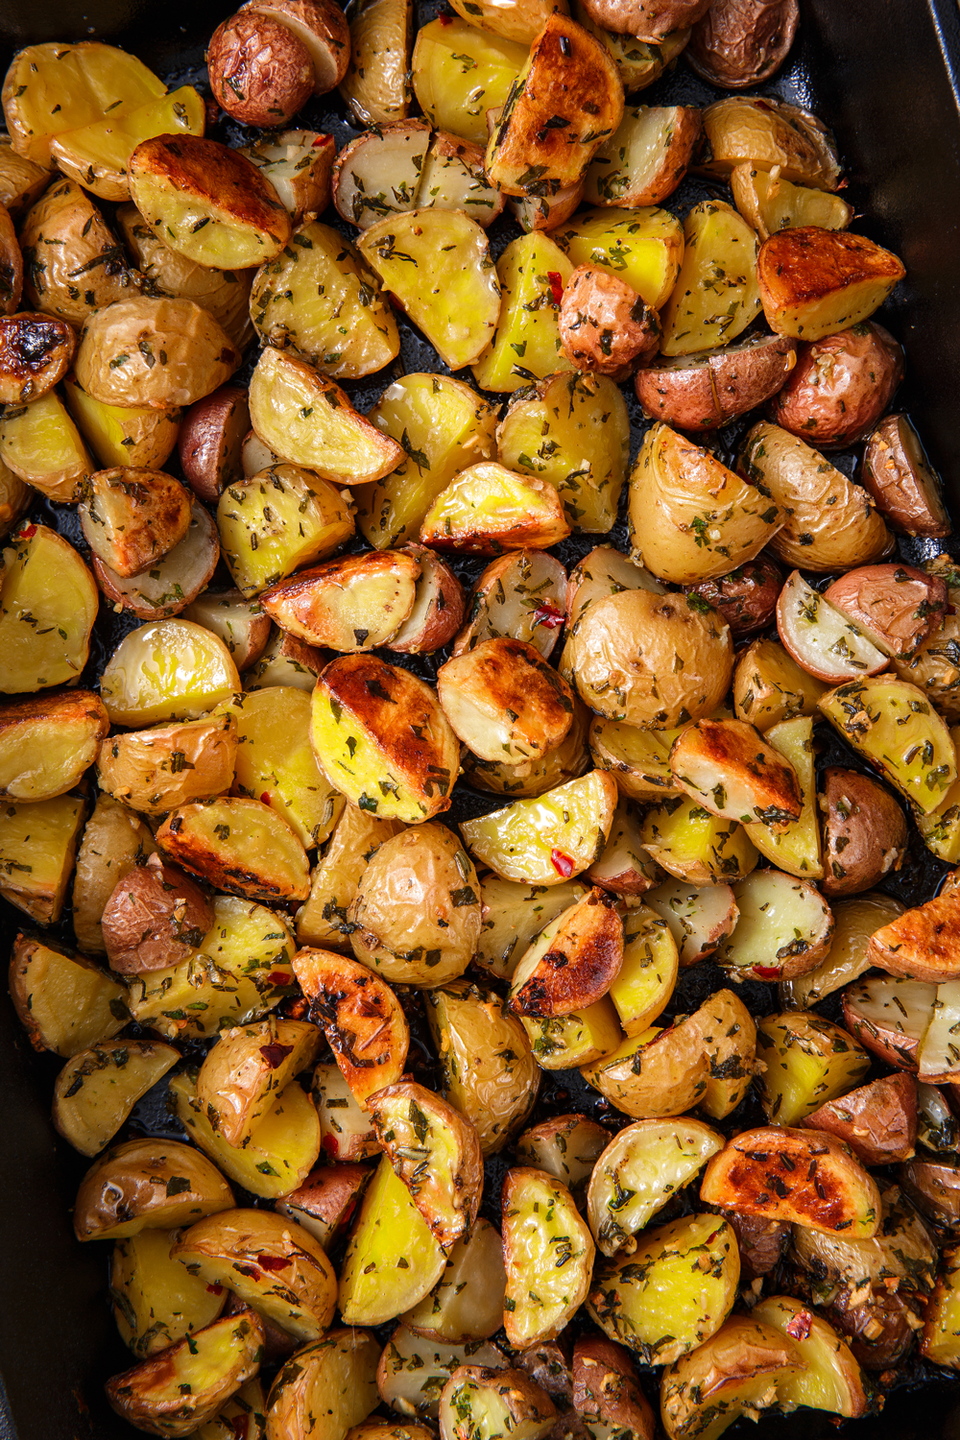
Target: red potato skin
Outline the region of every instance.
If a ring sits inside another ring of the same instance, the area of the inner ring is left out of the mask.
[[[178,452],[184,477],[198,498],[207,504],[215,504],[226,485],[243,476],[242,457],[243,441],[249,429],[249,413],[245,389],[233,386],[223,386],[190,407],[183,416],[178,437]]]
[[[885,787],[872,777],[839,767],[830,767],[823,773],[823,789],[818,799],[824,816],[822,829],[824,874],[819,887],[825,897],[834,898],[862,893],[871,889],[889,872],[899,870],[907,853],[908,835],[906,820],[899,803]]]
[[[254,10],[234,15],[222,23],[214,33],[207,52],[208,73],[214,97],[222,109],[241,122],[266,128],[283,126],[300,110],[314,91],[314,69],[311,57],[305,45],[292,31],[271,15]]]
[[[703,581],[694,586],[686,587],[686,593],[699,595],[721,614],[736,639],[766,628],[775,621],[777,599],[784,582],[782,570],[773,562],[762,558],[742,566],[723,577]]]
[[[879,648],[899,659],[909,658],[942,629],[948,602],[948,591],[944,580],[908,565],[889,563],[861,567],[851,571],[832,583],[824,592],[824,598],[860,627]]]
[[[689,433],[699,433],[717,428],[766,401],[782,387],[796,363],[797,342],[789,337],[773,336],[763,340],[714,352],[703,352],[677,360],[666,360],[638,369],[635,378],[635,391],[645,414]]]
[[[799,15],[798,0],[712,0],[709,10],[694,26],[684,55],[693,70],[707,80],[725,90],[740,90],[757,84],[771,77],[784,61],[795,37]]]
[[[866,1166],[881,1165],[909,1159],[913,1156],[917,1133],[917,1091],[915,1077],[905,1073],[885,1076],[822,1106],[801,1122],[806,1127],[830,1132],[850,1146]]]
[[[284,1197],[283,1204],[293,1206],[314,1216],[332,1229],[325,1242],[328,1247],[338,1239],[353,1215],[372,1172],[360,1164],[340,1163],[334,1166],[323,1166],[313,1171],[299,1188]],[[298,1216],[298,1223],[305,1223]]]
[[[849,445],[869,433],[889,405],[903,375],[903,350],[887,330],[874,322],[865,322],[800,347],[796,366],[770,405],[771,420],[816,448],[835,448]]]
[[[564,290],[558,318],[559,331],[563,353],[579,370],[622,379],[636,360],[644,360],[656,354],[660,339],[660,324],[656,311],[647,306],[634,288],[614,276],[588,265],[581,265],[573,271]]]
[[[102,923],[108,961],[112,969],[122,974],[133,974],[165,968],[178,963],[189,955],[213,922],[213,908],[207,896],[195,881],[176,866],[164,863],[159,856],[151,856],[145,867],[137,867],[117,884],[104,909]]]

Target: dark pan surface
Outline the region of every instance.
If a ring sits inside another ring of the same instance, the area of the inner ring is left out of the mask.
[[[953,0],[802,0],[799,39],[787,65],[769,89],[808,106],[835,128],[850,182],[849,197],[866,219],[855,226],[903,256],[909,276],[881,317],[907,347],[909,385],[902,397],[944,479],[955,515],[960,513],[960,19]],[[31,1053],[8,1003],[0,1003],[0,1088],[4,1117],[4,1182],[0,1191],[0,1235],[4,1236],[0,1292],[0,1378],[7,1402],[0,1393],[0,1440],[128,1440],[136,1433],[108,1409],[101,1393],[104,1378],[128,1366],[132,1358],[120,1343],[106,1304],[107,1246],[79,1247],[72,1237],[70,1207],[86,1162],[54,1134],[49,1119],[50,1092],[61,1061]],[[224,3],[161,4],[156,0],[93,0],[87,6],[62,0],[0,0],[0,62],[5,67],[11,48],[34,40],[103,37],[132,48],[161,74],[186,78],[202,58],[202,43],[229,8]],[[866,1440],[960,1440],[960,1398],[950,1378],[920,1375],[890,1398],[883,1414],[842,1427]],[[768,1417],[757,1434],[774,1440],[836,1434],[836,1419],[805,1410],[793,1417]],[[704,103],[715,95],[680,64],[678,70],[643,95],[644,103]],[[908,904],[926,897],[944,871],[920,847],[919,865],[894,886]],[[596,1108],[597,1094],[578,1093],[568,1075],[547,1076],[545,1108]],[[414,338],[404,338],[405,369],[434,368],[432,353]],[[0,937],[5,958],[23,916],[0,903]],[[143,1126],[176,1133],[157,1104],[135,1116]],[[384,376],[357,387],[357,403],[365,410],[388,381]],[[716,979],[705,972],[686,982],[689,1000],[698,986],[715,989]],[[755,986],[759,1010],[773,1008],[771,987]],[[667,204],[682,214],[692,201],[684,190]],[[492,797],[466,797],[477,810],[492,808]],[[501,1175],[502,1160],[488,1174],[488,1194]],[[560,554],[568,564],[589,544]],[[332,127],[341,141],[349,131],[339,122]]]

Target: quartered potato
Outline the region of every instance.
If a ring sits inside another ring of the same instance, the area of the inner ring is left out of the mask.
[[[449,795],[459,770],[459,744],[433,692],[423,680],[370,654],[339,657],[323,670],[314,692],[311,738],[318,761],[331,783],[351,802],[381,818],[393,818],[415,825],[449,808]]]
[[[112,201],[126,201],[130,194],[128,170],[131,156],[141,142],[157,135],[187,134],[196,136],[204,134],[205,116],[203,98],[193,86],[183,85],[126,113],[116,115],[106,114],[88,124],[55,136],[51,144],[51,157],[62,172],[99,197]]]
[[[264,135],[256,142],[241,148],[242,153],[261,170],[290,214],[294,228],[309,223],[330,203],[330,175],[336,151],[334,137],[307,130],[284,130],[278,136]]]
[[[138,1234],[145,1228],[169,1230],[232,1207],[232,1191],[215,1166],[198,1151],[180,1142],[139,1138],[119,1144],[96,1161],[81,1181],[74,1209],[74,1229],[78,1240],[119,1239]]]
[[[826,1103],[846,1094],[864,1080],[871,1059],[844,1029],[817,1015],[804,1012],[789,1011],[764,1017],[757,1025],[757,1053],[761,1066],[758,1075],[761,1102],[768,1120],[775,1125],[796,1126]]]
[[[810,342],[829,336],[869,319],[907,272],[898,257],[866,237],[810,225],[779,231],[763,242],[757,257],[757,278],[764,314],[773,331]]]
[[[493,1344],[482,1341],[454,1344],[432,1339],[424,1340],[401,1323],[393,1333],[383,1352],[378,1369],[377,1384],[382,1401],[403,1417],[421,1416],[434,1420],[438,1419],[440,1397],[446,1383],[458,1367],[472,1363],[495,1369],[505,1369],[509,1363],[505,1354]]]
[[[384,841],[399,833],[403,827],[398,820],[379,818],[347,802],[343,808],[326,849],[312,873],[310,896],[297,914],[297,935],[300,943],[308,946],[349,948],[348,910],[356,895],[360,879],[374,852]]]
[[[185,537],[190,521],[190,494],[178,480],[163,472],[118,467],[91,475],[78,509],[84,536],[92,551],[117,574],[126,577],[135,576],[148,569]]]
[[[936,1244],[930,1229],[896,1185],[885,1185],[882,1191],[882,1224],[876,1235],[870,1238],[849,1238],[842,1233],[830,1234],[797,1224],[793,1229],[792,1250],[796,1262],[808,1273],[818,1275],[824,1283],[838,1284],[854,1292],[870,1285],[882,1286],[887,1279],[895,1283],[889,1287],[928,1293],[933,1288],[937,1265]]]
[[[813,719],[807,716],[798,716],[772,726],[766,732],[766,741],[791,764],[796,774],[801,794],[801,816],[779,831],[760,823],[750,826],[747,833],[760,853],[778,868],[798,877],[823,881],[824,865],[821,856],[821,840],[817,809],[814,762]],[[831,896],[837,892],[831,884],[825,890]]]
[[[220,550],[214,518],[196,501],[191,505],[187,532],[183,539],[145,572],[130,578],[121,577],[96,554],[93,558],[93,569],[103,595],[117,608],[129,610],[139,618],[147,620],[167,618],[181,613],[211,579],[219,561]]]
[[[502,213],[504,198],[487,180],[483,166],[483,150],[481,146],[442,130],[433,134],[423,165],[419,195],[420,202],[445,210],[462,210],[485,228]]]
[[[371,1333],[358,1329],[338,1329],[330,1332],[322,1339],[298,1351],[279,1372],[268,1394],[267,1433],[278,1440],[291,1440],[311,1426],[314,1440],[336,1440],[369,1416],[378,1401],[376,1379],[380,1348]],[[310,1425],[313,1418],[319,1419],[320,1425]]]
[[[648,811],[640,834],[645,852],[672,877],[696,885],[710,885],[744,880],[755,868],[758,856],[746,828],[735,821],[720,819],[689,798],[680,796]]]
[[[404,1326],[427,1339],[456,1344],[464,1344],[486,1339],[502,1326],[506,1281],[501,1234],[487,1221],[478,1217],[471,1229],[452,1246],[446,1268],[433,1290],[403,1316]]]
[[[574,703],[568,684],[545,662],[534,647],[524,642],[499,638],[487,640],[446,662],[437,672],[438,697],[447,718],[463,743],[480,759],[512,766],[539,759],[560,745],[571,727]]]
[[[394,1173],[389,1157],[385,1155],[366,1190],[351,1232],[340,1275],[338,1306],[344,1321],[372,1326],[395,1318],[422,1299],[440,1279],[446,1264],[446,1253],[421,1213],[404,1181]]]
[[[584,198],[588,203],[637,207],[658,205],[677,188],[690,161],[700,130],[700,112],[690,106],[627,106],[619,127],[599,148],[587,171]]]
[[[345,1077],[335,1063],[316,1065],[312,1085],[313,1098],[320,1119],[322,1155],[337,1163],[337,1175],[352,1162],[380,1156],[381,1148],[371,1118],[355,1097]],[[370,1171],[364,1170],[364,1184],[369,1179]]]
[[[333,170],[333,201],[341,216],[363,230],[382,218],[416,208],[431,131],[429,122],[419,118],[393,121],[364,132],[345,146],[338,155]]]
[[[9,545],[0,554],[0,693],[32,692],[77,680],[87,661],[93,625],[100,602],[93,578],[78,552],[53,530],[43,525],[22,525],[9,538]]]
[[[611,1138],[605,1127],[581,1114],[558,1116],[540,1123],[520,1135],[516,1143],[517,1157],[526,1164],[549,1174],[566,1186],[580,1207],[596,1162]]]
[[[179,426],[179,409],[175,407],[168,411],[142,407],[131,407],[105,404],[85,393],[72,372],[65,379],[63,388],[67,407],[92,454],[102,467],[129,466],[151,469],[159,468],[166,462],[176,446]]]
[[[661,1415],[668,1440],[717,1440],[742,1413],[755,1416],[778,1403],[779,1385],[788,1385],[804,1371],[799,1349],[790,1337],[745,1315],[731,1316],[709,1340],[665,1369],[661,1383]]]
[[[813,883],[772,869],[758,870],[732,885],[739,913],[736,929],[715,954],[717,961],[741,977],[768,980],[789,980],[812,969],[826,957],[833,936],[834,924],[832,913]]]
[[[723,1150],[709,1161],[701,1186],[701,1200],[745,1213],[781,1219],[829,1233],[843,1230],[851,1239],[870,1239],[880,1226],[880,1199],[876,1183],[843,1145],[826,1132],[770,1127],[743,1132],[728,1143]]]
[[[624,924],[614,907],[613,897],[596,888],[550,922],[520,959],[512,978],[509,1009],[522,1018],[561,1018],[586,1009],[602,998],[620,976],[625,957]]]
[[[799,716],[816,716],[818,702],[825,689],[824,684],[800,666],[778,641],[763,637],[753,641],[738,657],[734,676],[733,697],[738,718],[749,722],[762,732],[768,731],[772,726]]]
[[[584,1078],[618,1109],[634,1118],[655,1118],[682,1114],[704,1098],[711,1066],[709,1054],[705,1052],[701,1027],[689,1016],[682,1016],[665,1028],[650,1027],[636,1036],[629,1036],[615,1048],[582,1067]]]
[[[262,265],[255,275],[251,297],[251,314],[255,328],[267,344],[291,351],[333,379],[354,379],[380,370],[398,355],[400,341],[395,320],[372,272],[363,263],[352,245],[330,227],[315,221],[296,231],[291,241],[275,259]]]
[[[52,391],[27,404],[7,407],[0,422],[0,461],[6,469],[50,499],[64,504],[79,499],[93,471],[93,463],[67,410],[57,393]]]
[[[453,371],[477,360],[491,338],[500,309],[500,286],[485,231],[464,212],[424,208],[378,221],[361,234],[357,242],[358,251]]]
[[[303,948],[294,956],[294,971],[302,989],[323,1026],[339,1066],[357,1100],[364,1106],[374,1092],[398,1082],[404,1072],[409,1044],[409,1030],[402,1010],[390,987],[364,965],[331,952]]]
[[[107,900],[102,917],[102,933],[110,966],[116,972],[125,975],[166,968],[187,959],[209,929],[214,917],[213,908],[207,896],[183,871],[164,863],[157,853],[123,877]]]
[[[736,96],[721,100],[707,107],[702,114],[704,146],[696,158],[697,169],[726,179],[737,165],[748,163],[770,169],[777,166],[784,179],[829,191],[836,191],[840,170],[831,136],[821,121],[807,111],[775,98]]]
[[[137,866],[141,865],[155,848],[148,828],[140,819],[105,793],[100,793],[95,807],[84,828],[77,853],[72,894],[73,927],[77,942],[85,953],[101,954],[106,951],[101,922],[105,904],[121,879]]]
[[[319,1339],[329,1326],[336,1308],[336,1277],[321,1245],[308,1231],[288,1218],[260,1209],[231,1209],[203,1218],[184,1231],[171,1249],[171,1256],[212,1287],[223,1286],[268,1320],[301,1342]]]
[[[727,574],[731,569],[756,558],[785,522],[778,504],[763,492],[739,478],[710,453],[660,423],[648,430],[630,476],[628,518],[633,556],[661,580],[684,585]]]
[[[155,1354],[216,1320],[221,1313],[227,1300],[227,1291],[221,1287],[211,1286],[185,1269],[169,1252],[180,1235],[178,1230],[144,1229],[138,1233],[115,1242],[110,1266],[110,1289],[114,1315],[121,1338],[138,1357]]]
[[[637,1235],[674,1194],[692,1181],[709,1158],[723,1148],[723,1136],[696,1120],[685,1116],[683,1120],[640,1120],[618,1132],[596,1161],[587,1193],[588,1220],[602,1255],[610,1257],[622,1252],[633,1254],[638,1246]]]
[[[709,1067],[699,1108],[712,1119],[723,1119],[731,1113],[746,1095],[756,1068],[756,1028],[753,1019],[742,1000],[728,988],[712,993],[689,1018],[689,1026],[699,1031]]]
[[[761,297],[757,281],[757,243],[755,234],[732,207],[721,201],[707,200],[690,210],[684,222],[685,246],[676,285],[662,313],[661,353],[671,358],[717,347],[737,338],[760,313]]]
[[[535,1103],[541,1074],[521,1024],[512,1016],[504,1013],[499,996],[461,981],[443,989],[425,993],[427,1019],[441,1061],[444,1093],[451,1103],[475,1124],[485,1156],[501,1150],[521,1127]]]
[[[801,796],[798,778],[791,763],[764,740],[756,728],[738,720],[718,720],[702,719],[684,728],[670,750],[670,766],[680,787],[713,814],[747,823],[758,821],[773,832],[779,832],[801,817]]]
[[[464,618],[465,598],[462,586],[453,572],[431,548],[409,543],[405,548],[415,559],[420,566],[413,607],[408,617],[390,639],[390,648],[401,653],[416,654],[431,653],[452,641]]]
[[[490,563],[482,572],[474,586],[467,624],[457,637],[452,652],[457,655],[486,639],[501,635],[530,643],[547,659],[553,653],[565,615],[566,572],[559,560],[545,552],[533,549],[526,549],[506,554]]]
[[[357,959],[392,983],[416,985],[424,989],[446,984],[462,975],[474,953],[481,925],[480,887],[474,866],[452,832],[437,822],[428,821],[385,839],[367,863],[356,885],[356,893],[347,913],[351,945]]]
[[[54,1093],[53,1121],[58,1131],[82,1154],[95,1155],[107,1145],[127,1118],[138,1100],[178,1062],[179,1052],[169,1045],[143,1040],[104,1040],[76,1054],[58,1075]]]
[[[208,1051],[197,1075],[196,1094],[209,1115],[216,1114],[218,1132],[232,1145],[242,1145],[271,1105],[273,1097],[317,1058],[322,1044],[322,1033],[317,1026],[304,1022],[272,1016],[257,1024],[221,1030],[216,1045]]]
[[[162,814],[186,802],[216,796],[228,790],[233,781],[237,752],[237,724],[232,714],[114,735],[102,744],[97,763],[97,777],[101,790],[142,814]]]
[[[176,618],[145,625],[125,636],[106,664],[101,680],[101,697],[113,724],[133,725],[198,718],[241,687],[232,657],[223,642],[201,626]]]
[[[573,265],[589,264],[608,271],[634,288],[647,305],[659,311],[665,304],[675,287],[684,251],[684,233],[680,222],[669,212],[657,207],[632,209],[604,208],[583,212],[572,226],[557,231],[554,237]]]
[[[645,414],[695,434],[722,426],[775,394],[796,365],[796,342],[789,338],[753,334],[736,344],[717,350],[694,352],[670,359],[642,362],[634,377],[636,393]]]
[[[271,629],[269,618],[263,614],[256,600],[245,600],[239,590],[219,590],[207,589],[182,611],[185,618],[210,630],[225,643],[241,673],[250,668],[262,655],[269,640]]]
[[[344,654],[387,645],[413,610],[421,567],[414,555],[401,551],[370,551],[327,561],[274,584],[260,596],[261,604],[281,628],[312,645],[325,646]]]
[[[649,804],[678,795],[679,790],[668,762],[671,745],[680,732],[678,728],[666,730],[651,730],[595,715],[591,721],[589,734],[590,752],[597,767],[608,771],[613,775],[621,795],[636,801]]]
[[[593,1239],[565,1185],[544,1171],[526,1168],[510,1169],[504,1179],[502,1197],[502,1228],[507,1282],[502,1321],[510,1344],[521,1350],[557,1337],[586,1298],[596,1249]]]
[[[739,913],[732,888],[728,885],[715,883],[707,886],[698,886],[685,881],[669,879],[645,894],[644,905],[655,911],[666,923],[678,948],[680,966],[690,966],[712,955],[729,936],[735,925]]]
[[[776,166],[767,169],[744,163],[733,168],[729,180],[737,208],[746,221],[755,229],[761,242],[780,230],[804,226],[814,226],[830,230],[843,230],[849,225],[854,215],[853,208],[838,195],[792,182],[783,177]]]
[[[121,1030],[129,1018],[124,987],[93,961],[21,934],[14,941],[9,970],[9,988],[14,1007],[33,1048],[38,1051],[49,1050],[67,1057],[79,1055],[89,1047],[108,1040]],[[6,898],[13,899],[9,891],[4,888]]]
[[[881,1077],[820,1106],[805,1119],[811,1128],[829,1131],[850,1146],[854,1153],[868,1166],[909,1159],[914,1155],[918,1124],[917,1105],[918,1084],[913,1076],[901,1073]],[[939,1123],[931,1117],[931,1126],[927,1133],[928,1139],[937,1140],[932,1126]],[[938,1096],[934,1086],[926,1086],[927,1090]],[[934,1098],[932,1109],[939,1102]]]
[[[259,901],[305,901],[309,892],[309,863],[303,845],[281,815],[260,800],[243,797],[220,797],[212,800],[191,802],[174,810],[157,830],[157,844],[178,863],[223,890]]]
[[[481,930],[473,961],[482,968],[503,979],[510,979],[519,960],[539,932],[562,912],[589,893],[589,887],[577,880],[550,887],[505,880],[489,872],[482,879],[480,889],[482,908]]]
[[[266,1406],[263,1388],[258,1378],[254,1378],[236,1391],[216,1415],[196,1432],[198,1440],[261,1440],[266,1414]]]
[[[310,1097],[297,1082],[291,1082],[276,1099],[241,1146],[232,1146],[216,1131],[197,1092],[195,1079],[187,1072],[181,1072],[170,1081],[169,1091],[175,1115],[198,1146],[215,1160],[220,1168],[238,1185],[253,1194],[269,1200],[286,1195],[301,1185],[316,1163],[320,1150],[320,1126],[316,1110]]]
[[[923,905],[909,909],[873,933],[868,942],[866,957],[870,963],[892,974],[906,979],[936,984],[955,980],[958,974],[953,934],[960,918],[960,893],[950,888]]]
[[[828,595],[815,591],[796,569],[788,578],[778,597],[776,614],[778,634],[789,654],[809,673],[828,684],[834,684],[876,673],[887,665],[888,657],[850,614],[832,604]]]
[[[475,1365],[463,1365],[453,1372],[440,1397],[439,1418],[441,1440],[458,1440],[465,1432],[482,1440],[490,1440],[508,1434],[519,1440],[539,1440],[547,1434],[557,1417],[556,1408],[546,1391],[520,1369],[490,1369]]]
[[[642,843],[640,814],[630,801],[620,798],[609,838],[601,856],[590,868],[588,874],[595,884],[635,905],[638,898],[663,878],[660,870],[645,852]]]
[[[936,536],[949,534],[952,527],[943,504],[941,480],[928,459],[916,430],[905,415],[890,415],[875,428],[867,441],[862,470],[862,481],[874,498],[878,507],[895,529],[909,535]]]
[[[248,600],[303,565],[330,555],[355,533],[352,512],[340,491],[318,474],[299,465],[279,463],[231,485],[222,493],[217,510],[217,523],[225,561],[238,588]]]
[[[505,248],[497,263],[501,299],[495,335],[488,336],[490,343],[474,364],[474,376],[482,389],[514,393],[529,383],[541,381],[557,372],[575,368],[562,352],[558,318],[564,288],[573,269],[569,259],[550,237],[538,232],[519,236]]]
[[[347,1163],[331,1166],[322,1164],[308,1176],[305,1183],[275,1205],[277,1213],[286,1216],[308,1231],[328,1252],[341,1237],[372,1174],[365,1166]],[[339,1072],[334,1065],[333,1069],[339,1077]]]
[[[115,1411],[140,1429],[159,1436],[183,1437],[195,1433],[198,1426],[214,1418],[226,1401],[259,1370],[264,1336],[263,1323],[251,1310],[244,1310],[221,1319],[130,1370],[111,1378],[106,1385],[107,1398]]]
[[[496,461],[474,465],[462,471],[437,498],[424,517],[420,530],[420,541],[442,550],[450,549],[468,553],[497,554],[505,549],[546,548],[558,543],[571,533],[557,490],[553,485],[534,476],[525,476],[508,470]]]
[[[566,1015],[552,1017],[520,1017],[536,1062],[542,1069],[561,1070],[588,1065],[615,1050],[622,1036],[616,1009],[607,995]]]
[[[232,376],[240,356],[213,315],[192,300],[141,297],[118,300],[97,311],[86,322],[73,366],[77,384],[92,397],[107,405],[136,405],[165,411],[190,404],[217,389]]]
[[[594,771],[580,779],[570,781],[535,799],[521,800],[481,818],[462,822],[460,829],[465,841],[475,857],[504,879],[555,886],[588,868],[602,851],[612,825],[616,802],[616,784],[606,772]]]
[[[62,795],[47,800],[20,802],[8,801],[0,807],[0,894],[41,925],[55,924],[60,918],[73,868],[76,850],[87,809],[85,800],[74,796]]]
[[[958,1291],[958,1249],[953,1245],[944,1251],[942,1271],[926,1310],[925,1323],[920,1343],[921,1352],[927,1359],[955,1370],[960,1367],[960,1347],[957,1340],[960,1335],[960,1295]]]
[[[421,109],[440,130],[449,132],[477,145],[486,145],[488,134],[486,111],[501,108],[516,77],[527,58],[527,41],[522,43],[474,23],[475,17],[453,17],[445,15],[422,25],[418,31],[412,58],[412,85]]]
[[[20,701],[0,703],[0,796],[13,800],[40,801],[54,798],[72,789],[95,760],[109,728],[109,720],[99,698],[91,691],[73,690]]]
[[[477,1216],[483,1187],[483,1159],[478,1134],[472,1123],[454,1108],[421,1085],[406,1080],[373,1093],[366,1102],[385,1154],[438,1242],[447,1254],[460,1236],[469,1234]]]
[[[733,1226],[717,1215],[700,1213],[651,1230],[630,1255],[598,1262],[588,1304],[593,1318],[610,1338],[626,1345],[646,1364],[669,1364],[710,1338],[720,1328],[735,1300],[740,1274],[739,1254]]]
[[[410,0],[360,0],[350,13],[350,61],[340,84],[340,93],[360,124],[372,126],[401,119],[406,115],[410,104],[409,81],[411,31],[413,26],[413,8]]]
[[[20,243],[25,259],[24,296],[32,308],[61,317],[75,326],[80,327],[99,309],[125,299],[135,287],[135,272],[131,272],[119,243],[96,206],[76,182],[66,177],[48,189],[29,211],[20,228]]]
[[[376,481],[394,469],[402,458],[402,447],[376,430],[351,404],[345,392],[308,363],[269,346],[261,352],[250,382],[249,398],[251,423],[257,434],[280,458],[295,466],[305,466],[323,478],[343,486]]]

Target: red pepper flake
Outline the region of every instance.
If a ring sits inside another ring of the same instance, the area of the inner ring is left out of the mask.
[[[275,1042],[260,1046],[260,1053],[271,1070],[279,1068],[286,1056],[290,1054],[294,1047]]]
[[[569,878],[572,874],[575,867],[573,858],[558,849],[555,846],[551,851],[550,859],[553,866],[557,873],[564,878]]]
[[[248,1417],[242,1414],[231,1417],[228,1422],[232,1430],[236,1440],[247,1440],[248,1434]]]
[[[312,148],[316,148],[324,146],[329,143],[330,137],[324,134],[318,134],[314,141],[312,143]]]
[[[266,791],[261,793],[260,799],[261,803],[269,806],[272,803],[270,793]]]
[[[553,299],[555,303],[559,306],[563,297],[563,286],[562,277],[559,272],[550,271],[546,273],[549,282]]]
[[[327,1134],[322,1141],[322,1147],[329,1155],[336,1156],[339,1152],[339,1145],[336,1136],[332,1134]]]
[[[224,1288],[221,1284],[214,1282],[214,1283],[206,1285],[206,1290],[210,1293],[217,1295],[222,1294]]]
[[[26,524],[18,529],[12,537],[15,540],[23,540],[31,538],[37,533],[38,525],[32,524]]]
[[[785,1328],[787,1334],[797,1341],[805,1340],[810,1334],[812,1326],[812,1313],[805,1309],[798,1312],[788,1323]]]
[[[293,1260],[289,1257],[272,1255],[265,1253],[257,1254],[257,1262],[262,1269],[271,1272],[281,1271],[290,1267]]]
[[[438,24],[445,27],[453,23],[453,17],[442,13],[436,17]]]
[[[781,974],[781,968],[774,966],[753,965],[753,973],[759,978],[765,980],[776,980],[780,978]]]
[[[540,625],[548,629],[557,629],[565,622],[565,612],[550,602],[545,600],[537,609],[534,614],[534,626]]]
[[[274,986],[284,987],[292,984],[292,977],[288,972],[282,971],[272,971],[267,977],[268,983]]]

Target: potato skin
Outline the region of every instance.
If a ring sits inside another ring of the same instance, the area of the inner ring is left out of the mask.
[[[881,325],[867,321],[805,345],[799,348],[796,366],[770,404],[771,418],[786,430],[821,448],[843,447],[863,437],[886,410],[903,375],[903,350]]]
[[[177,442],[180,461],[185,478],[199,499],[209,504],[215,503],[228,483],[242,476],[242,442],[249,428],[249,412],[246,400],[246,391],[236,386],[224,386],[192,405],[182,418]]]
[[[879,649],[899,660],[906,660],[942,629],[948,605],[948,591],[944,580],[908,565],[889,563],[884,565],[861,567],[842,576],[824,591],[824,598],[839,609],[862,630]]]
[[[785,59],[795,36],[799,13],[798,0],[712,0],[709,10],[694,26],[685,53],[687,61],[697,74],[723,89],[740,90],[757,84],[773,75]]]
[[[299,37],[275,17],[259,11],[237,13],[223,22],[213,34],[206,55],[211,88],[218,105],[236,120],[264,128],[276,127],[287,123],[303,106],[313,93],[314,71],[310,53]]]
[[[150,857],[146,865],[136,867],[118,883],[107,902],[102,918],[103,936],[109,964],[113,970],[123,974],[134,974],[175,965],[188,956],[212,925],[214,914],[210,901],[197,884],[177,867],[164,863],[157,854]]]
[[[847,1143],[866,1165],[881,1165],[909,1159],[913,1156],[917,1133],[916,1079],[911,1075],[902,1072],[882,1077],[818,1108],[801,1122],[805,1127],[828,1131]]]
[[[722,425],[769,399],[781,387],[795,365],[797,341],[785,336],[754,337],[719,351],[703,351],[658,362],[638,369],[635,380],[637,398],[648,416],[693,433],[710,430]]]
[[[829,767],[823,774],[823,789],[818,798],[823,815],[824,875],[820,883],[821,892],[831,898],[857,894],[870,889],[887,873],[900,868],[907,853],[908,837],[906,819],[900,806],[887,789],[871,777],[839,767]]]
[[[709,579],[687,588],[687,593],[698,595],[718,612],[727,623],[735,640],[765,628],[774,620],[777,600],[784,581],[783,572],[771,561],[760,558],[741,566],[722,577]]]
[[[659,44],[670,32],[688,28],[701,18],[709,7],[710,0],[584,0],[583,9],[596,24],[617,34],[628,34],[648,43]]]
[[[0,318],[0,404],[20,404],[39,398],[61,380],[69,368],[76,348],[76,334],[66,320],[38,312],[23,312]]]
[[[944,537],[952,532],[952,524],[943,502],[939,478],[931,467],[915,430],[905,415],[892,415],[884,419],[868,440],[864,454],[861,479],[865,487],[875,500],[878,508],[897,531],[917,537]]]
[[[646,305],[634,288],[609,273],[588,265],[581,265],[574,270],[565,286],[558,318],[559,331],[563,353],[579,370],[620,378],[633,361],[655,355],[659,344],[660,328],[657,312]]]

